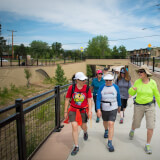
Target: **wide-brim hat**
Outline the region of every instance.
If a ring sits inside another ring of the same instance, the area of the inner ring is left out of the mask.
[[[82,80],[82,81],[87,79],[89,78],[85,76],[83,72],[78,72],[75,74],[75,78],[73,79],[78,80]]]
[[[110,74],[106,74],[108,75],[105,75],[103,79],[106,80],[113,80],[115,78]]]
[[[143,70],[145,71],[148,76],[152,76],[152,74],[147,66],[148,65],[143,65],[135,71],[138,73],[138,71]]]

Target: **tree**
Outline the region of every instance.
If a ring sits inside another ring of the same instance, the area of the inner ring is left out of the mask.
[[[62,52],[63,52],[62,45],[61,43],[57,42],[56,42],[52,44],[52,51],[54,55],[54,56],[59,57]]]
[[[111,54],[112,58],[119,58],[119,51],[117,47],[118,46],[114,46]]]
[[[87,65],[87,76],[89,79],[92,75],[92,70],[90,66],[91,65]]]
[[[88,57],[89,56],[94,56],[98,57],[98,56],[100,57],[109,56],[111,51],[109,47],[108,39],[107,36],[100,36],[102,35],[92,38],[91,42],[89,39],[88,46],[85,51]]]
[[[14,46],[14,51],[15,55],[22,56],[24,59],[26,56],[26,50],[24,44],[19,45],[21,46],[16,46],[18,45]]]
[[[67,78],[64,76],[64,71],[58,63],[57,66],[57,67],[54,79],[56,80],[56,85],[60,85],[61,86],[67,84],[68,82]]]
[[[127,54],[127,52],[126,48],[122,45],[117,49],[119,50],[119,54],[121,58],[126,58]]]
[[[45,42],[39,41],[33,40],[35,41],[32,41],[31,45],[30,43],[32,53],[32,57],[37,58],[46,58],[46,55],[49,51],[49,47],[47,43]]]
[[[24,69],[25,77],[27,80],[27,87],[29,87],[30,83],[30,79],[32,75],[29,69]]]

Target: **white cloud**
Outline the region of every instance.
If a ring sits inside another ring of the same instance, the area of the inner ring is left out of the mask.
[[[131,6],[127,5],[128,0],[123,0],[123,4],[120,0],[64,0],[46,0],[42,1],[38,0],[1,0],[0,11],[8,11],[16,13],[22,16],[28,17],[42,21],[61,24],[62,26],[77,30],[86,32],[95,35],[107,35],[111,39],[117,39],[131,37],[136,37],[148,35],[153,35],[158,34],[156,30],[141,30],[147,25],[145,24],[150,24],[151,26],[158,25],[159,21],[160,15],[153,15],[147,16],[147,9],[157,3],[157,1],[151,2],[150,1],[146,2],[143,0],[137,0],[137,4],[135,6]],[[139,14],[138,16],[136,13],[142,10],[146,13],[143,15]],[[120,42],[113,42],[110,44],[117,44]],[[126,4],[123,8],[122,5],[124,4]]]

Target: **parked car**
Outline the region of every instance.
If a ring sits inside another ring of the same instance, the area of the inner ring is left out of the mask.
[[[7,60],[3,58],[2,57],[2,62],[8,62],[8,60]]]

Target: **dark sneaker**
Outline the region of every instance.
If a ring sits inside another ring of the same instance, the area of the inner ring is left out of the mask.
[[[152,154],[152,151],[150,145],[145,145],[145,152],[148,154]]]
[[[123,118],[121,118],[119,123],[122,124],[123,122]]]
[[[113,147],[112,143],[108,143],[108,148],[109,152],[114,152],[114,145]]]
[[[71,153],[71,155],[76,155],[78,152],[79,151],[79,147],[77,147],[75,146]]]
[[[108,130],[106,130],[105,129],[104,138],[108,138]]]
[[[97,123],[99,123],[99,117],[97,117],[96,122]]]
[[[88,132],[84,133],[84,137],[83,137],[86,142],[88,139],[88,133],[86,133]]]

